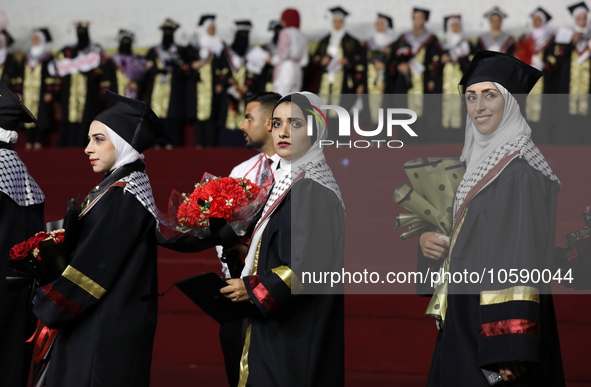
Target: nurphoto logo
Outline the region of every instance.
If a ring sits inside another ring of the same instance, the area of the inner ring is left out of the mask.
[[[319,147],[330,146],[349,148],[368,148],[373,145],[377,146],[384,145],[390,148],[400,148],[404,145],[402,141],[396,140],[371,139],[381,134],[384,129],[387,137],[392,137],[394,127],[400,127],[406,131],[411,137],[419,137],[410,127],[417,119],[417,113],[411,109],[399,108],[386,108],[386,115],[383,108],[379,108],[377,128],[373,129],[365,130],[360,127],[359,120],[359,109],[353,107],[353,121],[347,110],[341,106],[335,105],[321,105],[320,108],[312,105],[308,105],[312,109],[305,109],[310,113],[328,128],[328,121],[321,109],[332,109],[337,113],[338,119],[338,132],[339,138],[351,136],[351,126],[357,134],[368,139],[352,141],[319,140]],[[308,115],[307,126],[307,132],[308,136],[313,136],[313,117]],[[386,121],[384,126],[384,116]]]

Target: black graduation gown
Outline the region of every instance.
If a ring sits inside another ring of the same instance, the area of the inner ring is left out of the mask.
[[[9,53],[7,55],[4,63],[0,65],[0,81],[6,86],[13,90],[14,84],[14,78],[18,69],[18,62],[15,56]]]
[[[101,64],[97,67],[89,71],[63,76],[61,83],[61,127],[57,142],[57,146],[62,147],[68,147],[85,146],[87,142],[88,129],[92,121],[99,111],[99,102],[101,91],[100,87],[104,62],[107,59],[99,45],[91,43],[93,50],[100,50],[101,60]],[[80,54],[77,46],[66,47],[57,55],[56,59],[70,58],[71,59],[75,58]],[[76,106],[71,105],[72,101],[76,101]]]
[[[558,110],[560,117],[556,120],[560,124],[556,127],[552,128],[551,139],[551,144],[591,144],[591,131],[588,130],[588,122],[590,113],[588,108],[589,98],[587,94],[591,91],[591,70],[590,59],[586,59],[582,64],[577,65],[579,57],[585,52],[579,52],[574,44],[556,44],[555,53],[558,59],[559,67],[557,76],[558,92],[563,95],[559,101],[559,107],[552,110]],[[571,103],[571,98],[584,99],[581,101]],[[566,97],[567,94],[576,94],[570,96]]]
[[[246,69],[246,59],[250,46],[242,57],[243,61],[241,68],[236,68],[233,63],[232,58],[236,54],[229,45],[226,44],[219,57],[215,71],[215,85],[222,85],[223,91],[219,96],[218,112],[217,116],[218,136],[218,146],[245,146],[243,132],[239,129],[244,119],[244,111],[246,104],[246,95],[241,95],[239,100],[227,90],[234,85],[237,87],[246,87],[249,92],[256,89],[257,76]]]
[[[20,206],[4,192],[0,191],[0,349],[0,385],[8,387],[22,387],[26,385],[33,346],[25,342],[35,330],[35,319],[31,312],[30,299],[31,289],[27,286],[9,291],[7,287],[6,276],[14,277],[19,275],[14,272],[5,265],[9,258],[9,251],[15,245],[31,237],[36,233],[44,230],[44,220],[43,216],[44,204],[40,203],[27,206]],[[0,165],[7,161],[0,158]]]
[[[18,73],[13,90],[13,92],[23,95],[23,102],[36,118],[39,125],[39,129],[34,123],[24,124],[27,131],[27,143],[39,142],[43,142],[43,133],[51,130],[53,126],[53,99],[49,102],[44,102],[44,94],[50,94],[54,98],[58,97],[61,83],[59,77],[54,77],[49,74],[49,66],[53,64],[53,56],[49,53],[40,59],[36,66],[32,68],[28,63],[28,58],[25,56],[19,66]]]
[[[143,86],[145,74],[141,79],[136,79],[132,81],[121,66],[121,59],[118,58],[132,59],[136,61],[136,65],[134,69],[137,73],[146,72],[147,70],[145,62],[142,62],[141,57],[136,54],[127,55],[119,54],[115,54],[105,62],[103,77],[101,84],[102,89],[107,89],[115,93],[131,98],[140,99],[141,97],[141,86]],[[138,90],[134,92],[128,89],[128,87],[131,82],[135,82],[137,84]]]
[[[148,61],[149,70],[146,76],[146,100],[163,123],[173,140],[173,145],[180,147],[183,143],[185,116],[186,78],[188,69],[187,60],[187,54],[185,48],[175,44],[177,51],[173,59],[168,60],[165,64],[158,54],[158,47],[154,47],[149,50],[145,57]],[[172,45],[169,50],[173,49]]]
[[[524,106],[525,112],[524,116],[527,120],[532,130],[532,138],[536,144],[545,144],[551,142],[552,132],[558,130],[562,131],[564,123],[557,113],[559,112],[558,105],[560,102],[555,95],[548,95],[557,93],[561,86],[558,74],[559,64],[557,57],[557,47],[554,41],[554,35],[548,35],[544,44],[540,48],[536,49],[533,43],[532,33],[528,33],[521,36],[515,44],[514,56],[526,63],[531,64],[532,59],[523,56],[535,55],[542,60],[543,64],[542,72],[543,76],[530,91]]]
[[[507,34],[504,39],[506,39],[502,43],[500,51],[509,55],[513,55],[515,48],[515,39],[511,35]],[[490,46],[487,44],[487,40],[486,33],[479,36],[476,43],[475,52],[482,50],[491,50]]]
[[[318,67],[314,70],[319,73],[317,77],[319,82],[316,88],[316,92],[323,95],[332,94],[354,94],[359,85],[365,85],[366,79],[366,65],[367,61],[364,47],[359,41],[348,33],[345,33],[341,41],[340,46],[342,53],[342,57],[349,61],[342,67],[343,77],[335,76],[335,81],[331,84],[324,78],[328,76],[326,66],[321,66],[320,62],[327,53],[330,35],[328,35],[321,39],[313,56],[313,63]],[[346,100],[351,106],[354,100]]]
[[[247,386],[344,386],[344,295],[315,295],[307,294],[293,295],[292,291],[296,286],[297,264],[305,258],[319,263],[318,267],[330,270],[342,265],[344,257],[344,212],[338,199],[333,192],[311,180],[303,179],[296,182],[272,215],[262,235],[259,258],[256,275],[245,277],[245,285],[249,295],[261,313],[259,317],[251,318],[245,339],[249,344],[247,355],[248,367]],[[297,218],[292,218],[292,204],[297,210]]]
[[[47,387],[84,386],[122,386],[149,386],[152,347],[157,318],[157,263],[156,220],[135,196],[119,185],[108,189],[95,205],[80,219],[78,244],[72,254],[70,264],[61,277],[42,288],[37,289],[36,300],[33,311],[45,326],[59,329],[52,349],[48,366]],[[115,178],[106,177],[100,185],[99,192],[112,183]]]
[[[469,45],[469,53],[462,57],[444,63],[439,59],[433,64],[436,72],[435,83],[435,92],[441,94],[441,101],[438,96],[432,101],[435,103],[441,103],[441,107],[437,113],[440,125],[433,123],[434,129],[430,134],[430,142],[450,143],[453,142],[462,142],[464,138],[464,132],[466,112],[465,105],[458,96],[458,85],[471,60],[473,47],[468,41],[464,39],[458,44]],[[443,44],[441,47],[441,57],[445,54],[449,55],[449,51]]]
[[[441,93],[441,88],[428,91],[428,82],[435,81],[435,88],[442,83],[437,82],[438,76],[437,70],[441,52],[441,47],[437,38],[434,34],[427,30],[422,37],[422,43],[413,50],[410,40],[414,38],[411,31],[401,35],[398,41],[394,43],[391,62],[398,64],[416,59],[424,68],[423,73],[415,73],[410,68],[408,74],[397,72],[392,81],[392,93],[401,95],[394,98],[395,107],[406,107],[416,112],[420,125],[416,130],[419,137],[410,137],[402,127],[398,128],[398,139],[406,143],[429,142],[433,130],[440,127],[441,107],[434,97],[424,97],[428,94]],[[428,112],[422,120],[423,112]]]
[[[565,385],[557,327],[552,297],[545,288],[539,288],[539,298],[521,299],[510,291],[508,296],[492,301],[482,300],[478,290],[469,294],[458,294],[458,287],[451,283],[444,329],[439,332],[434,352],[427,387],[459,386],[484,387],[489,385],[480,368],[498,369],[497,363],[515,361],[527,362],[527,373],[510,384],[515,386],[558,387]],[[547,179],[521,159],[514,159],[498,177],[472,199],[468,205],[466,215],[453,248],[450,263],[450,272],[482,272],[482,268],[495,269],[526,268],[530,270],[535,267],[541,270],[548,265],[552,255],[555,237],[557,184]],[[439,262],[423,257],[419,247],[419,270],[436,270]],[[500,284],[497,280],[493,285],[486,279],[481,287],[472,289],[496,290],[507,289],[520,284]],[[520,333],[521,327],[529,327],[524,333]],[[533,284],[525,286],[539,287]]]
[[[194,61],[200,60],[199,49],[188,45],[187,51],[189,67],[188,67],[186,89],[186,113],[188,122],[194,123],[195,135],[195,145],[211,147],[216,145],[216,118],[219,113],[218,108],[220,101],[220,94],[215,94],[215,88],[216,82],[215,75],[215,71],[219,66],[219,57],[212,53],[207,59],[202,61],[201,67],[197,70],[193,69],[190,64]]]

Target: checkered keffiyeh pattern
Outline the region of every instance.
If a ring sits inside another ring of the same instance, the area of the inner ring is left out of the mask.
[[[28,206],[43,203],[45,199],[44,195],[41,189],[35,181],[29,174],[27,169],[14,150],[6,149],[0,149],[0,191],[8,196],[20,206]]]
[[[135,196],[138,201],[154,216],[156,220],[158,220],[151,185],[148,176],[142,172],[134,171],[129,175],[118,181],[127,183],[123,191],[130,193]]]
[[[533,168],[539,171],[547,178],[560,184],[559,180],[550,167],[544,157],[529,136],[523,135],[518,138],[515,142],[502,145],[485,160],[476,170],[471,176],[465,176],[458,188],[454,203],[454,224],[457,212],[463,203],[467,195],[470,191],[492,168],[496,166],[503,157],[512,152],[519,151],[519,157],[523,159]],[[500,173],[485,185],[486,186],[496,178]]]
[[[265,205],[263,212],[263,216],[265,215],[271,205],[286,191],[291,188],[291,186],[294,181],[302,171],[305,171],[304,178],[311,179],[331,190],[337,195],[341,204],[344,209],[344,204],[339,187],[329,167],[325,161],[318,163],[307,163],[298,167],[297,171],[292,171],[281,178],[274,186]]]

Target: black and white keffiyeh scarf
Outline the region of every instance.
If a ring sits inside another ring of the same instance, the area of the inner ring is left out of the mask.
[[[8,196],[20,206],[28,206],[43,203],[45,199],[44,195],[41,189],[35,181],[29,174],[26,166],[20,159],[15,151],[11,149],[0,149],[0,191]]]
[[[253,267],[257,248],[263,232],[270,217],[274,210],[291,188],[295,182],[301,179],[310,179],[323,186],[331,190],[338,197],[344,212],[345,208],[339,187],[330,168],[326,162],[322,149],[319,145],[321,140],[327,139],[328,135],[327,128],[317,117],[315,119],[315,126],[317,133],[316,139],[306,153],[294,160],[280,159],[280,168],[276,171],[275,176],[276,181],[263,210],[262,216],[256,226],[250,244],[251,247],[245,259],[245,268],[243,269],[241,277],[250,275]],[[322,104],[321,99],[314,94],[307,92],[292,93],[293,95],[303,96],[309,103],[309,105],[319,108]]]
[[[467,119],[465,144],[462,153],[461,160],[467,162],[467,169],[463,179],[458,188],[454,203],[454,223],[457,216],[462,215],[457,213],[462,206],[469,192],[496,166],[507,156],[513,154],[513,158],[518,157],[523,159],[533,168],[539,171],[547,178],[560,184],[559,180],[540,151],[531,140],[531,129],[522,115],[518,103],[508,90],[498,83],[493,82],[505,101],[503,116],[498,128],[494,132],[484,135],[479,133],[468,115]],[[481,190],[490,184],[503,171],[502,167],[495,176],[487,181],[480,189]]]

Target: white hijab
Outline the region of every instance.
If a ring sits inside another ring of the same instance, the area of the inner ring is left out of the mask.
[[[245,266],[240,276],[243,277],[251,275],[259,242],[270,217],[269,211],[272,205],[290,188],[293,181],[303,172],[305,172],[304,178],[313,180],[323,186],[331,190],[336,194],[344,208],[340,190],[332,173],[326,162],[322,149],[319,144],[321,140],[327,139],[328,135],[327,126],[315,116],[314,121],[314,127],[317,128],[316,139],[306,153],[294,160],[288,160],[280,157],[280,167],[275,174],[275,183],[268,200],[264,208],[261,218],[255,228],[248,253],[245,259]],[[295,92],[287,95],[298,95],[303,96],[308,100],[311,105],[319,108],[323,103],[321,99],[315,94],[308,92]],[[326,111],[322,112],[326,117]]]
[[[0,39],[2,42],[2,48],[0,48],[0,65],[4,64],[6,60],[8,54],[7,41],[5,36],[3,35],[5,34],[0,33]]]
[[[502,145],[516,141],[520,136],[524,135],[531,136],[531,129],[522,115],[517,101],[507,89],[498,83],[492,82],[500,93],[504,101],[504,107],[503,116],[496,130],[488,134],[480,134],[468,114],[466,124],[465,142],[461,157],[461,161],[465,161],[467,166],[465,177],[469,177],[480,165],[485,160],[497,149]]]
[[[340,30],[336,30],[332,27],[328,43],[327,52],[332,58],[337,57],[338,52],[342,39],[346,33],[344,16],[340,15],[343,19],[343,24]]]
[[[41,31],[36,31],[32,34],[35,35],[40,39],[40,43],[35,46],[31,46],[27,54],[27,58],[29,66],[33,68],[38,64],[39,60],[46,54],[47,50],[47,45],[45,36]]]
[[[546,43],[550,37],[549,31],[547,29],[547,19],[545,14],[540,11],[536,11],[532,17],[538,15],[542,20],[542,25],[536,28],[532,28],[532,36],[535,47],[536,50],[540,50]]]
[[[450,17],[446,22],[446,40],[444,44],[444,49],[450,50],[454,48],[463,40],[463,36],[461,32],[455,34],[452,30],[451,25],[453,21],[457,21],[461,24],[461,19],[456,17]]]
[[[388,21],[383,17],[381,18],[386,25],[386,30],[382,32],[375,32],[373,39],[375,46],[373,49],[381,50],[385,50],[389,45],[395,41],[397,37],[393,29],[388,26]]]
[[[139,159],[144,159],[144,155],[140,153],[136,150],[126,141],[113,130],[107,126],[108,125],[103,124],[106,129],[111,141],[116,149],[116,160],[113,166],[110,170],[110,172],[122,166],[133,162]]]
[[[198,29],[198,46],[200,50],[200,59],[207,59],[207,58],[211,52],[218,57],[224,48],[224,44],[222,40],[219,36],[215,35],[210,35],[206,32],[210,25],[214,24],[214,21],[211,19],[207,19]]]

